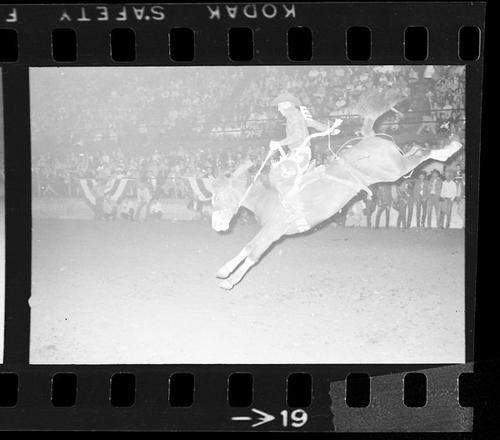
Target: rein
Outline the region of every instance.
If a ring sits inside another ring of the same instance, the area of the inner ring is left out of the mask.
[[[238,204],[238,208],[242,206],[243,201],[245,200],[256,181],[263,169],[270,157],[273,155],[274,151],[270,150],[267,155],[258,171],[254,177],[252,181],[241,198]]]

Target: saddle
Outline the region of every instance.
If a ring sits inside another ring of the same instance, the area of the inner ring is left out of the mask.
[[[323,165],[315,167],[311,167],[308,159],[306,163],[300,164],[293,158],[285,158],[273,165],[270,171],[269,176],[270,183],[282,194],[286,193],[294,187],[301,186],[304,182],[316,179],[325,174],[325,168]]]

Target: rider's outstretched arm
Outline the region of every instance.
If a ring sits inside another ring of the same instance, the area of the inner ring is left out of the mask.
[[[308,127],[316,129],[318,131],[324,131],[328,130],[329,127],[326,125],[315,120],[311,119],[307,119],[306,121]]]

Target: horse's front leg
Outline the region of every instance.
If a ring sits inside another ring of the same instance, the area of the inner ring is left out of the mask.
[[[224,264],[218,271],[216,275],[217,278],[227,278],[238,266],[248,255],[251,252],[249,247],[252,242],[250,242],[233,258]]]
[[[219,283],[219,287],[229,290],[233,288],[236,284],[240,282],[244,276],[252,266],[256,264],[264,253],[271,245],[275,241],[283,234],[274,234],[269,231],[261,231],[247,246],[249,251],[245,259],[229,278],[226,279]]]
[[[232,289],[243,277],[247,272],[256,262],[256,261],[247,257],[244,261],[232,275],[228,278],[224,280],[219,283],[219,287],[228,290]]]
[[[245,245],[245,247],[233,258],[224,264],[218,271],[216,275],[217,278],[227,278],[242,262],[251,252],[254,247],[255,243],[260,240],[262,235],[265,234],[265,229],[263,232],[262,228],[253,239]]]

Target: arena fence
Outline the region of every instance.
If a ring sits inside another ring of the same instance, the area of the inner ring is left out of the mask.
[[[80,198],[64,197],[35,197],[32,201],[32,217],[35,219],[60,219],[83,220],[93,220],[95,217],[94,212],[84,200]],[[161,218],[166,220],[179,221],[187,221],[196,220],[201,217],[201,213],[188,208],[189,201],[185,199],[159,199],[157,206],[162,214]],[[119,206],[118,211],[117,219],[124,218],[120,215],[121,211]],[[139,219],[144,220],[144,211]],[[125,204],[121,207],[128,209],[128,205]]]
[[[35,197],[32,201],[32,218],[37,219],[93,220],[95,216],[93,211],[83,199],[67,197]],[[179,221],[194,221],[206,218],[210,215],[210,206],[206,204],[201,206],[196,210],[192,208],[188,199],[160,199],[150,205],[150,212],[161,212],[161,217],[151,216],[151,219],[158,218],[162,220]],[[351,206],[346,216],[345,227],[366,227],[367,224],[363,202],[357,202]],[[450,228],[462,228],[464,223],[465,200],[460,204],[455,203],[453,207]],[[119,206],[116,218],[118,221],[126,218],[120,213],[126,213],[131,205],[126,203]],[[391,207],[389,226],[396,227],[398,212]],[[416,214],[414,210],[411,226],[416,226]],[[380,221],[380,226],[385,227],[385,214],[383,214]],[[436,227],[436,218],[433,213],[432,227]],[[375,211],[372,216],[372,226],[375,225]],[[144,210],[138,220],[145,220]]]

